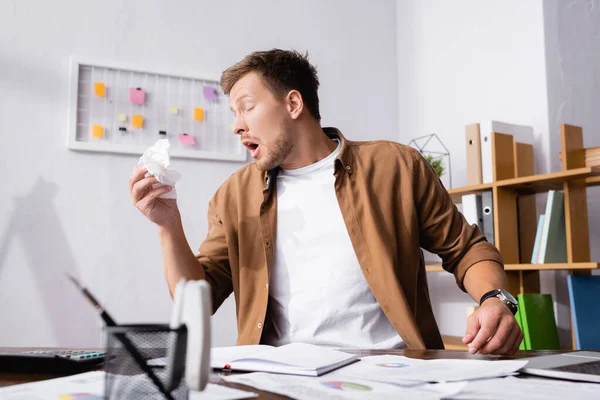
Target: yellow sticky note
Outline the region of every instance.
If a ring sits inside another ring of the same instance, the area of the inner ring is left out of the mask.
[[[171,106],[170,108],[170,112],[174,114],[178,114],[179,110],[178,107],[174,106]]]
[[[204,112],[203,108],[195,108],[194,111],[194,119],[200,121],[204,120]]]
[[[105,84],[100,82],[96,82],[94,86],[95,95],[99,97],[104,97],[105,95]]]
[[[133,116],[132,114],[132,126],[136,128],[142,128],[143,126],[143,116],[134,114]]]
[[[122,121],[126,121],[127,117],[126,114],[122,113],[119,113],[118,116],[118,120],[124,122]]]
[[[101,125],[93,125],[92,128],[92,136],[96,138],[102,138],[104,137],[103,126]]]

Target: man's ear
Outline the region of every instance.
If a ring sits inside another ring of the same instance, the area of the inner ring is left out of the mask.
[[[300,116],[303,110],[304,105],[303,104],[303,100],[301,94],[296,90],[292,90],[287,94],[286,101],[289,114],[290,112],[290,117],[295,120]]]

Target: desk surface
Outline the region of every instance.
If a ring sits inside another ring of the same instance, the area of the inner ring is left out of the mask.
[[[387,354],[400,355],[413,358],[422,359],[484,359],[488,360],[515,359],[543,355],[560,353],[565,351],[518,351],[514,356],[508,357],[476,355],[474,357],[465,351],[449,350],[343,350],[348,352],[363,356]],[[6,374],[0,373],[0,387],[32,382],[55,378],[66,375],[30,374]],[[246,386],[224,382],[221,378],[224,374],[211,374],[211,382],[226,386],[254,392],[259,394],[259,399],[290,399],[287,397],[283,396],[261,391]],[[12,348],[4,348],[0,347],[0,351],[30,350],[30,348],[24,348],[20,349]]]

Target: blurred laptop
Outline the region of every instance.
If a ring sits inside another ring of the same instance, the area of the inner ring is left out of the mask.
[[[578,351],[559,354],[526,358],[530,362],[520,371],[527,374],[554,378],[600,383],[600,352],[584,351]]]

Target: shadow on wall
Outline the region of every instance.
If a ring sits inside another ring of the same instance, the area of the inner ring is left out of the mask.
[[[29,268],[36,281],[24,286],[25,290],[36,290],[42,302],[39,306],[43,307],[50,323],[55,345],[82,346],[96,346],[100,344],[100,320],[93,309],[65,276],[65,271],[76,277],[80,276],[77,266],[54,205],[54,200],[58,192],[58,186],[39,177],[31,191],[24,196],[15,198],[11,218],[0,239],[0,271],[5,268],[6,257],[10,246],[19,243],[24,249],[29,265],[15,266],[19,268]],[[24,314],[28,310],[23,306]]]

